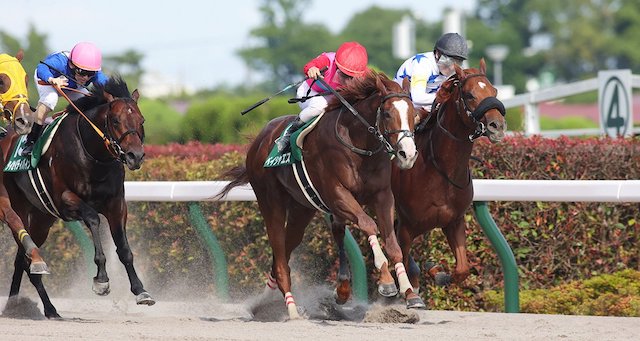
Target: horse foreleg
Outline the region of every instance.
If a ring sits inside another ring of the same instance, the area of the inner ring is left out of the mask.
[[[398,236],[398,241],[403,257],[403,262],[405,265],[407,272],[408,278],[415,293],[419,293],[419,278],[420,272],[419,268],[410,254],[411,246],[413,239],[410,235],[405,225],[399,220],[395,228]]]
[[[339,264],[335,294],[336,303],[341,305],[347,302],[351,296],[352,289],[351,288],[351,276],[348,259],[344,247],[345,227],[345,223],[336,220],[332,218],[331,227],[332,234],[338,248]]]
[[[154,305],[156,302],[149,293],[145,290],[141,281],[138,276],[134,266],[134,261],[133,256],[126,234],[126,224],[127,212],[126,203],[122,197],[120,200],[114,200],[107,205],[107,211],[103,212],[108,222],[112,238],[116,247],[116,252],[120,261],[124,266],[127,273],[130,284],[130,290],[136,297],[136,303],[139,305]]]
[[[454,283],[458,284],[465,280],[470,275],[470,267],[466,251],[466,235],[465,230],[466,226],[462,218],[447,227],[444,231],[449,245],[454,255],[456,262],[456,264],[452,279]]]

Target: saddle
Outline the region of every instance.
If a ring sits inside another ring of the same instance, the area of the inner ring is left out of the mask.
[[[309,122],[290,135],[290,148],[280,153],[275,143],[264,164],[264,168],[270,168],[293,164],[295,162],[302,161],[302,148],[304,143],[304,139],[315,127],[324,113],[309,121]],[[280,135],[280,138],[284,133],[291,126],[290,122]]]

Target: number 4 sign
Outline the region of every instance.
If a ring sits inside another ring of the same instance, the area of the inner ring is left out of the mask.
[[[599,88],[598,97],[600,117],[600,126],[603,133],[612,137],[629,136],[633,135],[633,121],[631,89],[631,71],[627,69],[625,70],[601,71],[598,74],[598,80]]]

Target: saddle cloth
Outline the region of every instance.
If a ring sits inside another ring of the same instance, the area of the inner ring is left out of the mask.
[[[44,154],[50,145],[51,141],[62,121],[68,114],[63,114],[55,119],[48,125],[45,127],[43,132],[36,142],[35,142],[33,150],[30,156],[23,156],[21,155],[26,139],[27,135],[20,136],[12,152],[9,156],[9,159],[4,168],[4,172],[21,172],[35,169],[40,159],[42,154]]]

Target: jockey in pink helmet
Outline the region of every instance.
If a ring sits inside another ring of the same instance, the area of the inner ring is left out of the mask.
[[[327,97],[327,90],[314,80],[321,76],[327,84],[335,89],[340,88],[350,79],[364,76],[368,70],[368,56],[365,47],[356,42],[345,42],[340,46],[336,52],[326,52],[321,54],[306,64],[303,69],[304,74],[309,78],[306,82],[302,83],[297,90],[297,97],[306,99],[298,103],[302,110],[291,126],[282,137],[277,139],[276,142],[279,151],[284,151],[289,145],[289,141],[291,134],[315,117],[323,113],[326,108],[328,103]],[[323,76],[320,70],[327,68]]]
[[[88,92],[86,87],[93,83],[102,84],[106,83],[109,78],[101,72],[102,55],[100,51],[92,42],[80,42],[74,46],[71,52],[60,52],[51,54],[38,64],[35,74],[35,81],[39,95],[39,99],[36,109],[36,119],[31,131],[28,135],[22,154],[26,156],[30,154],[34,144],[41,132],[47,114],[53,110],[57,104],[59,95],[54,85],[64,91],[71,100],[76,100]]]

